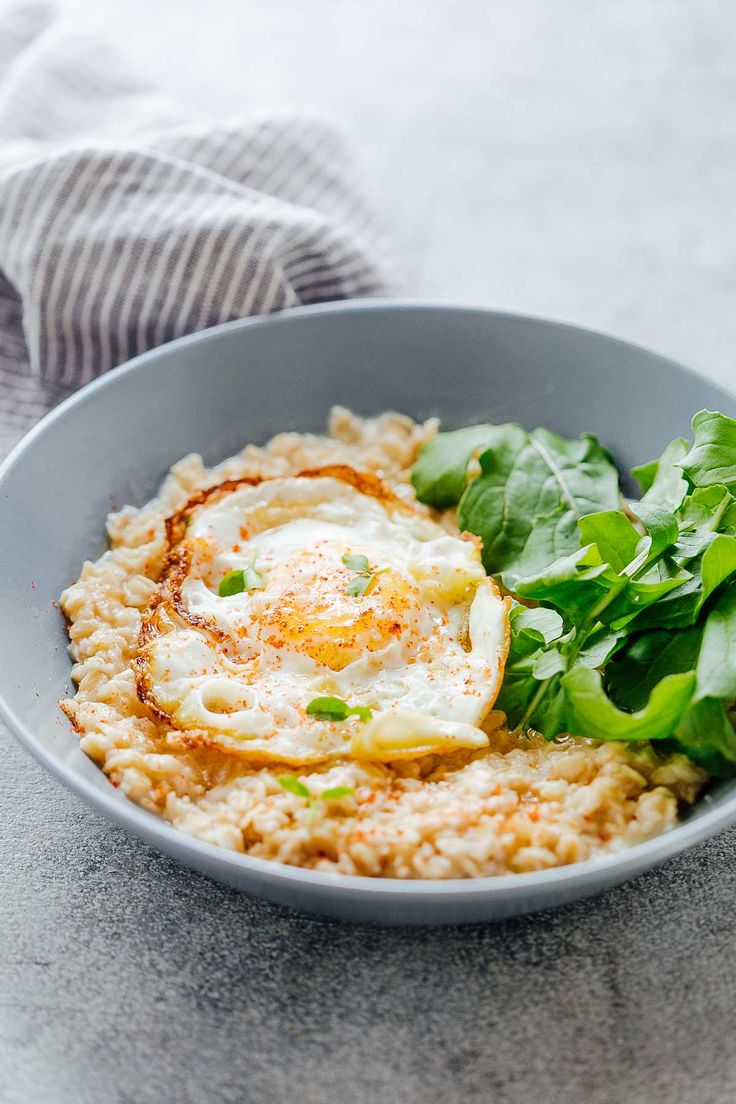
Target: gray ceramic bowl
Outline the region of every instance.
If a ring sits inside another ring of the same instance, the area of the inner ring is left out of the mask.
[[[367,301],[296,310],[271,318],[231,323],[175,342],[140,357],[80,391],[41,422],[14,451],[0,471],[0,685],[0,713],[26,747],[64,783],[114,821],[194,869],[242,889],[282,903],[345,918],[386,923],[427,924],[484,920],[548,907],[600,891],[651,867],[736,820],[736,783],[714,785],[685,822],[660,837],[615,856],[543,872],[464,881],[422,883],[324,875],[238,855],[185,836],[124,798],[82,752],[57,703],[70,689],[65,627],[53,601],[76,575],[83,560],[102,552],[104,519],[112,504],[142,504],[156,489],[170,464],[195,449],[210,463],[230,455],[250,440],[261,442],[283,429],[321,430],[331,404],[340,403],[366,415],[393,408],[419,418],[438,413],[447,426],[512,419],[573,435],[591,429],[611,447],[622,471],[653,456],[675,435],[688,433],[690,415],[703,406],[736,414],[736,401],[726,392],[660,356],[610,337],[553,322],[488,311],[396,302]]]

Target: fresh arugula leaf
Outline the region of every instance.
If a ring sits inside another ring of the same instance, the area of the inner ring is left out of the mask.
[[[728,525],[732,517],[728,509],[736,501],[724,485],[714,485],[707,488],[697,488],[683,502],[676,514],[679,530],[679,534],[674,555],[683,564],[703,553],[712,540],[715,532],[732,533],[736,532],[736,526]],[[732,518],[736,523],[736,515]]]
[[[373,713],[368,707],[358,706],[351,707],[342,699],[336,697],[324,696],[311,700],[306,708],[307,714],[315,717],[320,720],[329,721],[342,721],[354,715],[364,722],[369,721]]]
[[[622,712],[605,694],[600,673],[589,668],[575,667],[561,678],[561,685],[567,697],[567,721],[572,734],[603,740],[641,741],[665,739],[671,736],[692,699],[695,686],[695,672],[667,675],[654,687],[644,708],[634,713]]]
[[[607,626],[601,624],[599,628],[592,630],[577,653],[575,662],[583,666],[594,668],[602,668],[622,647],[628,636],[628,632],[626,627],[614,630]]]
[[[539,685],[535,668],[538,661],[548,653],[545,648],[561,638],[563,630],[562,618],[557,612],[543,607],[529,608],[517,603],[512,608],[509,616],[510,626],[510,646],[500,693],[496,703],[497,707],[505,712],[511,728],[518,726],[524,716]]]
[[[644,708],[655,686],[668,675],[695,671],[702,638],[702,627],[694,626],[677,632],[659,631],[644,634],[635,638],[612,659],[605,671],[605,689],[616,706],[628,712],[632,712]]]
[[[510,649],[498,703],[513,727],[533,727],[550,739],[564,731],[600,739],[668,741],[715,774],[736,775],[736,736],[728,707],[736,698],[736,447],[736,421],[705,411],[693,418],[694,444],[680,437],[668,445],[659,460],[632,470],[644,490],[641,501],[621,510],[615,469],[606,451],[590,436],[571,442],[540,429],[528,434],[518,425],[472,427],[472,435],[439,442],[427,452],[421,478],[428,501],[446,506],[459,499],[458,524],[482,537],[485,569],[499,576],[511,594],[539,605],[512,607]],[[480,475],[467,486],[467,463],[478,447]]]
[[[702,556],[700,569],[702,584],[702,592],[704,601],[724,582],[736,571],[736,537],[725,534],[717,534]]]
[[[588,545],[576,553],[558,560],[538,575],[517,581],[515,591],[522,597],[554,606],[564,617],[566,625],[593,628],[597,620],[614,631],[621,628],[650,604],[655,602],[690,578],[689,574],[673,562],[666,559],[658,562],[634,579],[617,572],[603,560],[595,545]]]
[[[723,702],[714,698],[704,698],[696,703],[688,710],[675,731],[674,740],[676,747],[710,774],[716,777],[732,777],[736,772],[736,733]]]
[[[535,680],[531,672],[531,664],[526,665],[520,663],[506,668],[500,693],[495,706],[504,712],[510,729],[534,727],[548,737],[547,728],[543,726],[541,718],[546,714],[553,696],[548,683]],[[558,683],[560,678],[556,677],[551,682]],[[557,733],[553,732],[548,738],[552,738]]]
[[[601,621],[615,629],[621,628],[639,617],[644,610],[661,601],[671,592],[675,592],[691,579],[691,574],[668,557],[664,557],[638,574],[636,578],[629,580],[621,590],[611,595],[611,600],[599,615]]]
[[[641,490],[642,497],[650,490],[653,485],[659,469],[660,460],[653,460],[640,465],[635,466],[630,469],[630,474],[639,485]],[[689,447],[689,441],[686,446]]]
[[[645,610],[637,621],[637,630],[658,628],[679,628],[694,624],[711,595],[736,572],[736,537],[723,533],[715,534],[711,532],[704,552],[688,563],[691,578],[675,591],[665,595],[654,605]]]
[[[608,511],[590,515],[578,523],[583,544],[595,543],[604,562],[608,562],[618,574],[628,578],[641,580],[642,585],[625,588],[635,604],[640,604],[644,598],[652,593],[649,585],[677,579],[682,583],[687,576],[680,574],[675,567],[657,571],[654,562],[664,551],[675,543],[679,531],[674,515],[657,505],[636,504],[639,518],[646,530],[646,536],[641,536],[627,517],[622,512]],[[667,591],[657,585],[656,596]],[[650,562],[653,567],[645,574],[641,574]]]
[[[507,661],[500,691],[494,707],[505,713],[509,728],[514,729],[521,725],[522,719],[526,717],[532,701],[541,684],[532,676],[533,661],[518,659],[514,662]]]
[[[544,681],[550,679],[554,676],[565,672],[567,668],[567,662],[564,654],[560,651],[552,649],[542,650],[535,660],[532,669],[532,674],[535,679],[539,681]]]
[[[596,544],[603,561],[608,562],[616,572],[622,571],[636,556],[641,537],[627,516],[618,510],[610,510],[590,514],[577,521],[582,545]]]
[[[291,793],[306,799],[311,797],[310,791],[299,779],[292,775],[283,775],[278,777],[279,784],[286,790]]]
[[[650,561],[655,559],[676,542],[679,534],[679,528],[675,515],[659,504],[641,502],[632,504],[631,509],[643,524],[646,530],[647,538],[641,542],[637,555],[641,555]],[[635,574],[635,568],[628,570],[628,574]]]
[[[736,583],[731,583],[710,611],[705,622],[702,644],[697,666],[697,699],[709,697],[728,699],[736,698]]]
[[[563,634],[563,621],[560,615],[554,610],[543,607],[537,607],[529,608],[519,603],[514,603],[509,616],[511,636],[511,649],[518,647],[519,642],[531,637],[540,642],[549,643],[557,639]]]
[[[354,788],[345,786],[338,786],[324,790],[319,796],[321,800],[338,800],[354,795]]]
[[[547,566],[566,554],[569,549],[575,546],[574,532],[576,527],[576,520],[564,503],[560,505],[549,514],[537,517],[522,549],[510,567],[501,573],[501,578],[507,589],[513,589],[516,581],[520,578],[542,572]]]
[[[342,556],[342,563],[350,570],[360,573],[370,573],[369,561],[366,555],[350,553],[348,552]]]
[[[478,448],[487,448],[493,439],[495,427],[487,425],[476,425],[459,430],[439,433],[423,445],[413,469],[411,478],[419,501],[426,503],[440,509],[457,504],[466,488],[466,472],[471,457]]]
[[[673,629],[686,627],[695,623],[703,601],[703,595],[701,581],[698,575],[692,575],[690,579],[683,582],[681,586],[661,596],[659,600],[642,611],[636,619],[636,627],[637,631],[648,631],[656,629]]]
[[[503,574],[504,580],[537,573],[554,559],[575,551],[579,544],[577,522],[584,515],[606,509],[615,509],[618,504],[618,475],[609,454],[591,434],[574,440],[567,440],[546,430],[538,429],[528,434],[517,424],[495,427],[493,442],[480,457],[481,474],[468,487],[458,505],[459,526],[482,537],[484,566],[492,574]]]
[[[533,699],[531,705],[521,723],[523,727],[529,727],[541,733],[549,740],[560,734],[571,731],[568,718],[569,712],[567,696],[561,682],[561,676],[555,675],[547,684],[537,684],[545,687],[544,695],[537,700]]]
[[[591,544],[554,562],[540,573],[520,580],[516,583],[515,590],[521,597],[553,605],[562,615],[566,625],[579,625],[589,617],[591,611],[616,588],[620,591],[627,585],[627,581],[621,579],[611,566],[603,561],[595,545]]]
[[[641,501],[647,503],[658,503],[671,510],[677,509],[689,491],[689,485],[679,464],[690,448],[690,441],[680,436],[668,444],[659,459],[631,469],[631,474],[639,483],[643,492]]]
[[[694,486],[703,487],[715,484],[723,484],[732,492],[736,491],[736,421],[720,413],[702,410],[694,416],[692,423],[694,442],[692,448],[680,461],[680,465]]]

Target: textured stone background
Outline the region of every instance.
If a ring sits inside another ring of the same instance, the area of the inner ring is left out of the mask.
[[[736,1076],[734,941],[736,937],[736,833],[732,832],[593,902],[494,926],[412,931],[351,927],[282,911],[239,895],[182,870],[112,827],[65,792],[0,731],[0,1101],[4,1104],[187,1104],[301,1100],[306,1104],[517,1104],[731,1104]],[[611,330],[658,348],[733,386],[736,141],[736,13],[728,0],[519,0],[497,3],[486,0],[309,0],[67,0],[93,29],[101,29],[183,99],[221,115],[296,106],[333,112],[349,130],[364,159],[368,181],[411,293],[535,311]]]

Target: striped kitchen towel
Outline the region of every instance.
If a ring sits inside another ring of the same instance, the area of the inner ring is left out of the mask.
[[[42,414],[79,386],[137,353],[182,334],[232,319],[325,300],[380,294],[387,289],[380,247],[342,138],[322,122],[293,116],[217,124],[182,110],[125,67],[110,50],[59,22],[49,4],[33,3],[0,12],[0,455]]]

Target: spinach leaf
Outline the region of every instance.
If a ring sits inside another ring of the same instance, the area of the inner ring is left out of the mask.
[[[500,693],[495,706],[506,713],[509,724],[512,728],[519,725],[539,687],[539,678],[545,678],[536,671],[538,663],[546,656],[560,654],[555,651],[548,651],[546,647],[561,638],[563,630],[562,618],[556,611],[540,607],[530,609],[517,603],[512,608],[509,616],[510,626],[510,646]]]
[[[675,591],[692,579],[690,573],[678,565],[670,557],[665,557],[638,573],[637,577],[628,581],[618,593],[612,594],[611,599],[606,608],[599,615],[602,622],[619,629],[640,616],[642,612],[654,604],[661,602],[670,592]]]
[[[575,548],[578,542],[575,533],[576,526],[575,519],[565,505],[561,504],[549,514],[536,517],[522,550],[509,568],[501,573],[501,578],[507,589],[513,589],[516,581],[522,577],[544,571],[546,567],[568,552],[571,548]]]
[[[694,486],[703,487],[715,484],[724,484],[730,492],[736,491],[736,421],[720,413],[703,410],[695,415],[692,421],[694,436],[693,446],[679,463]]]
[[[736,537],[725,534],[717,534],[702,556],[700,568],[704,600],[708,598],[718,586],[729,578],[736,570]]]
[[[707,488],[697,488],[683,502],[676,515],[680,532],[677,543],[675,554],[678,561],[685,564],[706,550],[716,532],[732,533],[736,532],[736,517],[728,509],[736,502],[725,486],[714,485]]]
[[[558,560],[536,575],[515,582],[515,592],[522,597],[553,606],[562,614],[566,625],[592,628],[597,620],[615,631],[640,614],[649,604],[658,602],[665,595],[690,579],[690,574],[669,559],[664,559],[647,568],[634,579],[615,571],[613,567],[604,561],[596,545],[590,544],[571,555]]]
[[[604,679],[606,692],[618,708],[631,712],[644,708],[655,686],[667,675],[695,671],[702,638],[702,627],[695,626],[678,632],[658,631],[644,634],[635,638],[613,658],[606,668]]]
[[[620,572],[635,558],[641,537],[627,516],[619,510],[610,510],[591,514],[579,520],[578,525],[583,545],[596,544],[602,559],[610,564],[616,572]]]
[[[731,583],[709,613],[705,622],[703,637],[697,668],[697,699],[709,697],[732,699],[736,697],[736,584]]]
[[[575,440],[567,440],[546,430],[538,429],[529,434],[516,425],[498,426],[495,440],[480,457],[481,473],[468,487],[459,503],[458,516],[459,526],[482,537],[484,565],[490,574],[501,574],[507,584],[519,576],[537,573],[553,560],[577,550],[579,543],[577,523],[585,514],[618,507],[618,475],[609,454],[590,434]]]
[[[715,777],[732,777],[736,772],[736,733],[723,702],[714,698],[704,698],[693,705],[687,712],[675,731],[674,741],[677,748]]]
[[[516,602],[512,609],[510,650],[498,702],[512,726],[533,727],[550,739],[562,731],[603,740],[666,741],[715,775],[736,775],[736,732],[729,709],[736,698],[736,420],[702,410],[693,420],[694,444],[680,437],[668,445],[659,459],[631,471],[644,490],[641,501],[621,509],[615,469],[608,454],[591,435],[570,441],[541,429],[528,433],[518,425],[480,426],[440,436],[423,448],[412,477],[420,499],[439,506],[458,504],[458,524],[482,537],[484,564],[517,597],[534,602],[533,609]],[[468,484],[467,469],[470,457],[479,450],[480,475]],[[359,710],[339,701],[348,715]]]
[[[542,607],[527,607],[516,601],[512,606],[509,616],[511,638],[510,643],[510,655],[515,652],[527,654],[541,643],[548,644],[558,639],[563,634],[563,622],[561,617],[556,611]]]
[[[653,460],[643,464],[635,466],[630,469],[630,474],[639,484],[642,497],[650,490],[658,473],[660,460]],[[689,448],[689,442],[687,444]]]
[[[560,612],[567,626],[581,625],[596,607],[616,589],[620,590],[627,585],[628,580],[622,580],[610,565],[604,562],[595,545],[591,544],[566,557],[559,559],[537,574],[520,580],[516,583],[515,590],[521,597],[552,605]]]
[[[466,488],[466,471],[472,455],[481,446],[484,450],[495,440],[497,427],[486,425],[475,425],[459,430],[439,433],[422,446],[412,472],[412,482],[419,500],[437,508],[445,508],[457,504]],[[514,427],[524,434],[520,427]]]
[[[518,728],[527,717],[532,702],[541,684],[533,675],[533,660],[516,659],[516,661],[508,662],[505,669],[501,690],[495,704],[495,708],[502,710],[506,715],[508,726],[512,729]]]
[[[659,459],[631,469],[631,474],[639,483],[643,492],[641,501],[647,503],[658,503],[672,510],[680,506],[689,489],[689,485],[679,464],[690,448],[690,441],[680,436],[668,444]]]
[[[549,740],[560,734],[572,731],[569,724],[568,717],[569,713],[567,696],[561,682],[561,676],[556,675],[546,684],[538,684],[546,687],[544,696],[538,701],[533,701],[527,715],[522,723],[541,733]]]
[[[691,672],[668,675],[654,687],[644,707],[637,712],[629,713],[619,710],[604,692],[600,672],[584,667],[575,667],[561,678],[561,685],[566,694],[568,730],[574,734],[602,740],[642,741],[664,739],[672,735],[691,700],[695,685],[695,674]]]
[[[693,574],[690,579],[685,581],[676,590],[666,593],[655,603],[644,609],[637,618],[636,627],[637,631],[647,631],[655,629],[672,629],[686,627],[695,623],[703,601],[703,594],[700,578]]]
[[[709,525],[718,523],[716,513],[699,517],[708,507],[703,501],[691,502],[697,495],[710,500],[713,509],[724,502],[723,495],[710,493],[722,491],[731,498],[724,488],[712,487],[696,493],[686,501],[684,513],[680,519],[682,527],[672,556],[679,564],[686,565],[692,577],[673,593],[665,594],[657,604],[649,607],[637,621],[637,629],[676,628],[694,624],[707,600],[736,570],[736,537],[725,533],[714,533]],[[721,519],[727,515],[722,511]]]
[[[653,560],[676,542],[679,534],[678,522],[672,513],[661,505],[641,502],[633,504],[631,509],[645,527],[648,539],[643,540],[638,551],[645,559]],[[632,569],[628,572],[632,575],[636,572]]]
[[[614,630],[607,626],[601,624],[598,628],[591,631],[577,653],[575,662],[586,667],[597,668],[602,668],[623,646],[628,637],[628,632],[626,627]]]
[[[641,537],[627,516],[619,512],[604,512],[580,520],[579,525],[583,541],[595,539],[599,554],[618,572],[619,581],[612,590],[605,607],[597,612],[601,622],[617,630],[638,615],[641,610],[689,580],[690,575],[669,557],[662,557],[662,553],[673,545],[677,538],[678,528],[674,515],[659,505],[637,504],[638,513],[647,533]]]

